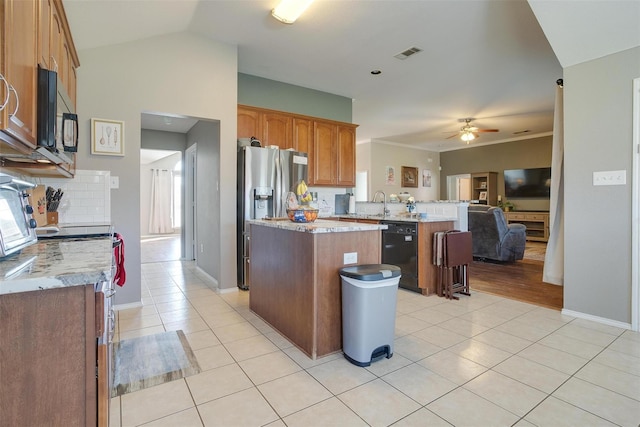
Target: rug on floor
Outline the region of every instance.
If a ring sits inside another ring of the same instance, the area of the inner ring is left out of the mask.
[[[111,392],[112,397],[132,392],[199,373],[200,367],[183,332],[179,330],[135,338],[127,339],[114,343],[113,376],[113,386]]]

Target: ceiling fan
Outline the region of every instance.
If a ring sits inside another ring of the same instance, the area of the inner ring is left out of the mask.
[[[459,135],[461,139],[469,144],[469,142],[479,137],[479,133],[490,132],[499,132],[499,129],[480,129],[470,124],[475,119],[471,118],[467,118],[463,119],[459,119],[460,122],[465,122],[464,126],[457,131],[452,135],[445,139],[450,139],[455,137]]]

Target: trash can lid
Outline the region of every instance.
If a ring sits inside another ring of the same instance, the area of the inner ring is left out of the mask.
[[[341,276],[345,276],[351,278],[363,281],[374,281],[387,279],[400,276],[401,274],[401,270],[398,266],[386,264],[368,264],[366,265],[360,265],[342,268],[339,272]]]

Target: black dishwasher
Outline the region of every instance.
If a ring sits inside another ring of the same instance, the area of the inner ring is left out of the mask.
[[[417,223],[411,222],[401,222],[383,221],[380,223],[388,225],[388,229],[382,231],[382,263],[399,266],[401,270],[401,275],[399,286],[406,289],[417,292],[422,292],[418,285],[418,240]]]

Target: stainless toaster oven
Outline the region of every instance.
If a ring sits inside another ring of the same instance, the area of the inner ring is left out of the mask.
[[[35,229],[37,225],[35,219],[32,218],[33,209],[28,203],[28,190],[34,188],[34,184],[17,179],[4,173],[0,173],[0,257],[5,257],[19,251],[25,247],[36,242],[37,240]]]

